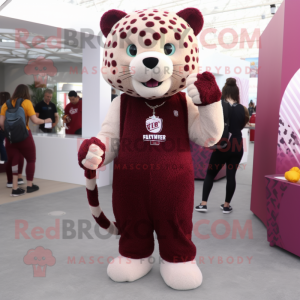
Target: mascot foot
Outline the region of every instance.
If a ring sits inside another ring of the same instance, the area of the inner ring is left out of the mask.
[[[161,275],[167,285],[174,289],[179,290],[187,290],[194,289],[200,286],[202,282],[203,277],[201,272],[195,261],[196,260],[183,263],[172,263],[162,260],[160,265],[160,269]]]
[[[144,276],[152,269],[153,265],[148,258],[138,259],[134,259],[123,257],[124,256],[119,256],[112,261],[108,266],[107,271],[108,276],[114,281],[119,282],[127,282],[125,281],[131,282],[139,279]]]

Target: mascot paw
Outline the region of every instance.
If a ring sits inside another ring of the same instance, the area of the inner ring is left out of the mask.
[[[114,281],[119,282],[131,282],[139,279],[144,276],[152,269],[153,265],[150,263],[148,258],[140,259],[133,259],[120,256],[112,261],[108,266],[107,271],[108,276]]]
[[[174,289],[179,290],[187,290],[194,289],[200,286],[202,282],[203,277],[201,272],[195,261],[196,260],[183,263],[172,263],[162,260],[160,265],[160,269],[161,275],[167,285]]]
[[[195,105],[202,106],[210,104],[219,101],[221,98],[221,92],[217,84],[214,76],[209,72],[205,72],[201,74],[193,73],[187,77],[187,88],[188,94],[191,98]]]
[[[85,140],[83,142],[80,147],[78,154],[78,158],[79,164],[86,172],[86,174],[88,170],[90,170],[94,171],[100,167],[104,161],[105,157],[105,145],[98,139],[94,137],[93,138]]]

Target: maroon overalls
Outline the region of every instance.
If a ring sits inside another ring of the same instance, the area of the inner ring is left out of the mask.
[[[180,92],[170,97],[157,100],[149,100],[134,97],[122,93],[121,100],[120,127],[120,146],[118,155],[114,162],[113,193],[113,208],[120,234],[119,249],[121,255],[130,258],[138,259],[150,256],[154,249],[154,243],[153,230],[157,233],[160,254],[163,259],[169,262],[179,262],[193,260],[196,254],[196,248],[191,240],[192,226],[192,216],[194,200],[194,184],[193,167],[189,143],[188,128],[188,115],[185,94]],[[155,115],[161,119],[149,119],[153,114],[153,110],[147,106],[145,102],[152,106],[159,105],[165,101],[165,104],[155,110]]]

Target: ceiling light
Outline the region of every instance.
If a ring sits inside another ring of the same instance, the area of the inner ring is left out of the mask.
[[[275,4],[272,4],[270,5],[271,13],[272,14],[274,15],[276,12],[276,5]]]

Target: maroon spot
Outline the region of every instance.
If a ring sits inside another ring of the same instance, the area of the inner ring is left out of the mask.
[[[114,74],[117,72],[114,70],[111,72]]]
[[[122,24],[124,25],[128,22],[126,21]]]
[[[155,20],[160,20],[162,18],[158,17],[154,17]]]
[[[195,57],[192,57],[193,62],[195,62]]]
[[[187,65],[185,65],[184,68],[185,71],[189,71],[189,66]]]
[[[111,83],[113,82],[109,79],[107,80]]]
[[[120,38],[125,39],[127,36],[128,35],[124,32],[123,32],[120,34]]]
[[[117,82],[119,83],[123,82],[122,81],[118,79]]]
[[[105,51],[105,58],[107,55],[107,51]]]
[[[163,27],[160,28],[161,33],[166,34],[167,33],[167,29]]]
[[[188,43],[187,42],[183,42],[185,43],[183,44],[186,49],[188,47]]]
[[[144,37],[146,34],[146,32],[144,31],[142,31],[138,34],[142,37]]]
[[[108,47],[110,47],[111,41],[108,42]]]
[[[117,66],[117,62],[114,60],[112,60],[112,66],[115,67]]]
[[[183,79],[180,81],[185,82],[185,78],[181,78]]]
[[[148,27],[153,27],[154,26],[154,22],[147,22],[145,25]]]
[[[161,37],[159,33],[157,32],[156,31],[153,35],[153,39],[155,40],[159,40]]]
[[[174,25],[176,24],[176,22],[172,20],[169,20],[170,23]]]
[[[145,16],[145,14],[141,14],[141,15],[138,16],[141,17]]]
[[[141,19],[143,20],[147,20],[149,18],[145,17],[143,18]]]
[[[196,60],[198,63],[199,59],[198,56]]]
[[[153,12],[158,12],[158,10],[156,9],[154,9]]]
[[[117,30],[113,31],[112,35],[113,35],[117,32],[115,31]]]
[[[117,87],[122,88],[124,87],[120,85]]]
[[[130,91],[128,91],[126,92],[131,94],[133,92]]]
[[[189,55],[185,56],[185,61],[188,63],[190,61],[190,57],[188,56]]]
[[[113,53],[111,53],[110,56],[110,58],[113,58]]]
[[[126,30],[129,30],[130,28],[129,24],[126,28]]]
[[[163,16],[167,17],[166,13],[165,15],[164,13]]]
[[[108,62],[108,67],[110,67],[110,62]]]
[[[181,32],[183,31],[179,28],[176,29],[180,32]]]
[[[116,30],[120,24],[118,23],[115,28]]]
[[[167,26],[170,28],[168,29],[173,29],[173,27],[171,26]]]
[[[178,90],[173,90],[172,93],[176,92]]]
[[[180,40],[181,36],[180,34],[176,32],[174,35],[174,36],[176,40]]]
[[[107,60],[105,60],[105,67],[107,64]]]
[[[165,21],[162,20],[158,23],[162,24],[165,24]]]
[[[130,24],[134,24],[137,20],[138,19],[135,19],[131,20]]]
[[[177,18],[175,17],[172,18],[175,20],[177,20]]]
[[[144,43],[146,46],[150,46],[152,43],[153,42],[149,39],[146,39],[144,42]]]
[[[191,54],[193,54],[193,49],[191,49]]]
[[[180,85],[179,89],[180,88],[183,88],[184,86],[185,85]]]
[[[190,42],[193,42],[193,40],[191,36],[189,35],[188,37]]]
[[[186,26],[183,24],[181,24],[181,27],[184,29],[186,29]]]
[[[119,32],[122,32],[124,29],[125,28],[120,28]]]
[[[112,47],[115,48],[116,48],[117,44],[116,40],[114,43],[113,41]]]
[[[168,14],[170,12],[164,11],[165,14]]]
[[[195,67],[194,64],[192,64],[192,68],[194,71]]]
[[[137,31],[137,27],[133,27],[131,30],[131,31],[134,35]]]
[[[129,18],[131,16],[129,15],[128,15],[124,18]]]
[[[154,16],[154,14],[150,13],[152,14],[147,14],[150,16]]]

